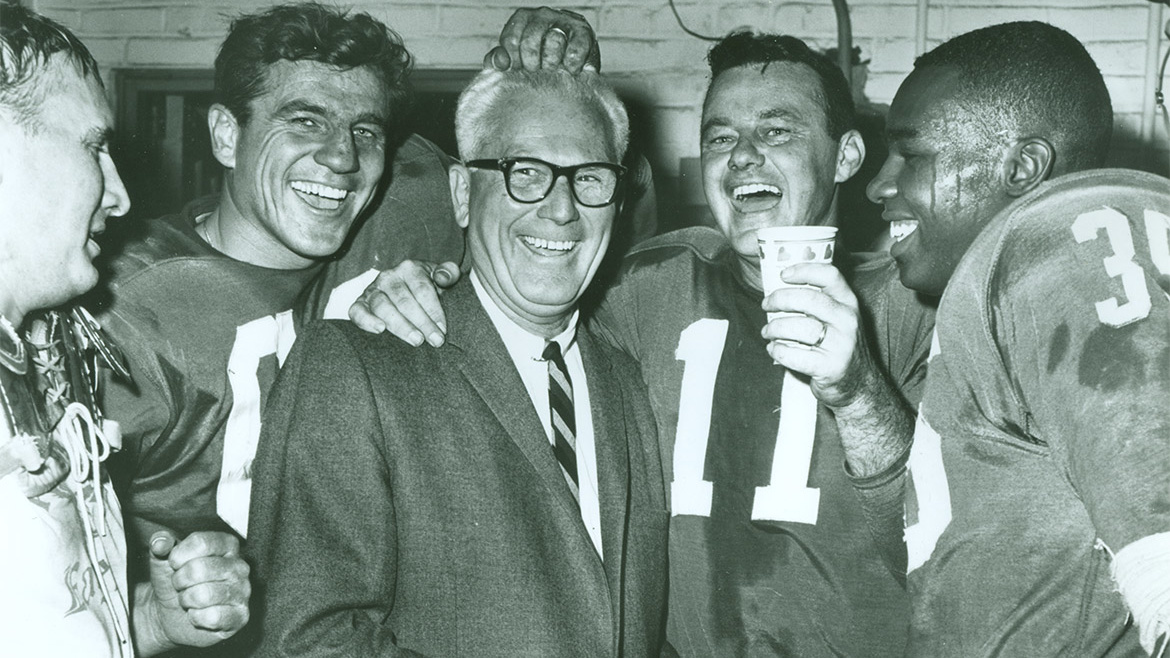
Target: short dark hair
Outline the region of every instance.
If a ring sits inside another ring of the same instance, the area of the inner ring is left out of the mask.
[[[226,107],[242,125],[251,117],[250,101],[266,92],[268,66],[280,61],[312,61],[346,70],[367,67],[384,83],[391,100],[390,116],[401,109],[409,99],[407,80],[413,61],[398,34],[366,13],[350,14],[344,10],[310,2],[275,6],[262,12],[240,16],[233,20],[229,32],[215,60],[215,100]]]
[[[8,111],[16,123],[31,132],[41,125],[39,119],[46,89],[38,80],[39,74],[52,55],[63,52],[83,76],[91,76],[101,84],[98,64],[84,44],[65,27],[10,0],[3,0],[0,4],[0,107]]]
[[[831,61],[823,55],[813,50],[803,41],[793,36],[740,31],[728,35],[711,48],[707,57],[711,72],[711,81],[727,70],[746,65],[760,65],[764,68],[774,62],[791,62],[805,65],[813,70],[820,82],[821,93],[818,99],[825,113],[826,127],[830,136],[837,140],[846,132],[855,127],[854,106],[851,91],[842,71]]]
[[[915,70],[931,67],[949,67],[958,71],[963,81],[963,100],[969,103],[975,114],[997,123],[1040,135],[1051,141],[1056,150],[1055,171],[1061,173],[1102,166],[1113,129],[1113,113],[1109,94],[1097,65],[1081,43],[1069,33],[1043,22],[1030,21],[999,24],[975,30],[953,38],[915,60]]]

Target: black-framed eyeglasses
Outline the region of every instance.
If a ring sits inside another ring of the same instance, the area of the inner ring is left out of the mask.
[[[507,192],[512,199],[521,203],[536,203],[545,199],[551,192],[558,178],[566,176],[575,199],[582,205],[588,207],[603,207],[614,202],[620,190],[622,178],[626,170],[623,166],[604,162],[593,162],[567,166],[558,166],[536,158],[515,157],[511,158],[469,160],[464,164],[468,167],[497,170],[503,173]]]

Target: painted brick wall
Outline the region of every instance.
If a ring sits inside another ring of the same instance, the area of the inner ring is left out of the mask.
[[[888,103],[922,46],[930,47],[951,36],[988,24],[1019,19],[1040,19],[1064,28],[1085,42],[1106,76],[1117,114],[1117,138],[1112,156],[1113,162],[1167,173],[1167,137],[1159,116],[1154,133],[1143,140],[1143,117],[1149,115],[1153,92],[1146,75],[1152,49],[1146,44],[1152,20],[1170,20],[1170,10],[1157,14],[1154,5],[1144,0],[928,0],[923,21],[918,0],[849,0],[855,42],[870,59],[867,96],[876,102]],[[682,176],[681,197],[694,201],[700,193],[687,181],[696,155],[700,100],[706,84],[704,62],[707,43],[683,33],[665,0],[545,0],[549,5],[572,9],[585,15],[600,35],[604,68],[643,114],[643,124],[650,128],[651,159],[666,182]],[[105,68],[209,67],[226,27],[225,16],[270,4],[253,0],[198,2],[194,0],[32,0],[33,7],[64,22],[88,43]],[[515,4],[514,0],[359,0],[352,5],[387,22],[404,36],[421,69],[476,68]],[[692,31],[717,36],[739,26],[791,33],[823,48],[836,45],[836,18],[830,0],[727,0],[676,0],[677,10]],[[1159,54],[1168,46],[1164,34],[1155,46]]]

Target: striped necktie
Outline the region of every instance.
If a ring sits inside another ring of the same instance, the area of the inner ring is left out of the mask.
[[[548,341],[541,357],[547,362],[549,379],[548,385],[551,423],[553,436],[553,452],[562,468],[567,483],[575,499],[579,499],[579,490],[575,448],[576,444],[576,431],[572,384],[559,345],[556,341]]]

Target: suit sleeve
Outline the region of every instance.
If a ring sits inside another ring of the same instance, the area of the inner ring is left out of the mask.
[[[259,656],[418,656],[413,652],[399,647],[388,623],[393,608],[396,582],[395,515],[391,479],[385,460],[377,406],[360,359],[337,326],[319,322],[310,326],[294,347],[275,386],[266,415],[254,466],[248,552],[255,566],[256,583],[262,599],[258,611],[263,624]]]

